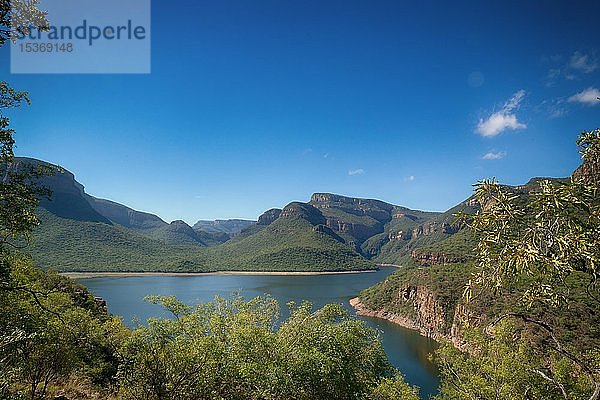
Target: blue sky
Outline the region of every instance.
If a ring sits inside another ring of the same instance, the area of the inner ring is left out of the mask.
[[[143,75],[10,75],[7,48],[0,50],[0,78],[30,92],[33,104],[10,115],[17,134],[17,153],[57,163],[74,172],[89,193],[157,214],[167,221],[175,219],[254,218],[270,207],[281,207],[293,200],[307,201],[313,192],[328,192],[379,199],[415,209],[446,210],[470,195],[472,183],[491,176],[510,184],[521,184],[533,176],[568,176],[579,162],[575,141],[579,132],[600,126],[600,45],[598,30],[599,2],[593,1],[430,2],[369,1],[185,1],[173,0],[152,2],[152,74]]]

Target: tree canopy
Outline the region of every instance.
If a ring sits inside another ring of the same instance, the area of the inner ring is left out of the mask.
[[[477,236],[477,269],[464,292],[468,300],[481,293],[493,293],[500,296],[507,291],[521,290],[519,309],[502,314],[480,334],[471,357],[445,349],[438,354],[443,376],[442,398],[571,398],[596,400],[600,398],[600,350],[595,339],[588,343],[582,342],[576,347],[558,335],[553,322],[538,318],[540,306],[557,310],[575,307],[583,308],[591,315],[597,314],[600,306],[597,283],[599,274],[600,252],[600,129],[582,133],[577,141],[583,162],[571,178],[562,180],[540,179],[538,188],[524,195],[493,180],[486,180],[475,185],[475,194],[481,209],[474,215],[461,215],[460,219],[471,227]],[[573,291],[583,281],[585,298],[573,299]],[[543,383],[547,386],[546,392],[539,392]],[[514,321],[514,325],[506,326],[507,320]],[[482,384],[473,384],[478,378]]]
[[[47,13],[38,8],[39,0],[4,0],[0,2],[0,46],[4,45],[7,41],[12,41],[21,35],[28,34],[31,29],[37,29],[44,30],[48,28]]]

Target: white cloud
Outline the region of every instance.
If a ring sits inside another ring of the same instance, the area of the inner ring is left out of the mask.
[[[406,182],[411,182],[416,180],[414,179],[416,179],[414,175],[411,175],[404,178],[405,183]]]
[[[575,102],[584,104],[589,105],[595,105],[600,104],[599,97],[600,99],[600,90],[594,87],[590,87],[568,98],[568,102]]]
[[[498,112],[493,114],[486,120],[480,120],[477,130],[483,137],[492,137],[496,136],[506,129],[510,129],[514,130],[521,129],[525,129],[526,125],[518,121],[516,115],[512,114],[507,114],[503,112]]]
[[[598,69],[599,65],[597,60],[591,56],[577,51],[572,55],[570,60],[569,65],[572,69],[586,73],[590,73]]]
[[[526,93],[525,90],[521,89],[514,94],[513,95],[505,104],[502,110],[508,112],[512,111],[517,108],[524,97]]]
[[[365,173],[364,169],[360,168],[358,169],[350,170],[348,171],[348,175],[352,176],[357,175],[363,175]]]
[[[487,160],[497,160],[501,159],[505,157],[507,153],[505,152],[496,152],[492,151],[487,153],[482,156],[482,159]]]
[[[478,133],[485,137],[493,137],[498,135],[507,129],[517,130],[518,129],[525,129],[527,126],[519,121],[513,111],[519,108],[519,106],[526,93],[524,90],[519,90],[506,102],[501,110],[492,114],[486,119],[480,119],[476,129]]]

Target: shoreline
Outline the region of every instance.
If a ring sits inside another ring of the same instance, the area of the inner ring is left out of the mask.
[[[359,297],[355,297],[349,300],[349,304],[355,311],[358,316],[362,316],[381,319],[395,324],[409,330],[415,331],[422,336],[433,340],[438,343],[441,343],[445,340],[450,340],[449,338],[436,332],[427,329],[408,317],[393,313],[388,312],[385,310],[373,310],[369,308],[361,302]]]
[[[375,265],[378,267],[389,267],[402,268],[403,266],[401,265],[389,263],[379,263]]]
[[[68,277],[72,279],[80,279],[97,278],[114,277],[119,278],[153,276],[204,276],[227,275],[251,275],[296,276],[327,275],[348,274],[371,273],[377,272],[377,268],[370,270],[342,271],[252,271],[226,271],[204,272],[59,272],[59,275]]]

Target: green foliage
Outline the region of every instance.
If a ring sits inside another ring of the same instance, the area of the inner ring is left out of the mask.
[[[556,302],[560,293],[555,290],[571,272],[580,271],[590,275],[595,281],[600,253],[600,203],[596,195],[597,188],[574,180],[569,184],[554,184],[548,181],[540,181],[540,191],[532,194],[532,200],[524,204],[520,202],[518,196],[512,194],[494,181],[485,181],[477,186],[477,195],[481,203],[486,205],[473,219],[471,226],[481,237],[477,248],[480,271],[474,278],[473,287],[484,285],[493,288],[501,288],[509,280],[532,276],[537,279],[526,294],[530,300],[542,299]]]
[[[407,385],[401,375],[398,375],[392,378],[383,378],[378,385],[372,392],[368,398],[370,400],[419,400],[418,388]]]
[[[0,82],[0,285],[7,285],[7,279],[9,275],[9,265],[7,261],[8,254],[11,250],[23,247],[23,240],[29,239],[32,229],[40,223],[35,211],[38,205],[40,196],[48,195],[47,191],[32,181],[50,172],[48,168],[20,168],[14,161],[13,147],[15,142],[13,136],[14,130],[9,127],[9,118],[4,115],[4,110],[17,107],[24,103],[29,104],[29,99],[27,93],[14,90],[5,82]]]
[[[600,182],[600,147],[598,144],[600,136],[600,129],[596,129],[588,132],[583,132],[578,139],[577,143],[580,148],[580,152],[584,160],[583,164],[574,175],[581,180],[597,187]]]
[[[480,239],[477,248],[478,272],[471,283],[471,288],[482,287],[500,290],[508,282],[531,277],[530,288],[524,294],[524,299],[530,302],[541,300],[557,303],[562,300],[564,279],[575,271],[587,274],[593,286],[598,277],[600,261],[600,187],[598,179],[585,180],[575,177],[568,182],[560,183],[544,180],[540,181],[538,190],[530,194],[529,201],[523,201],[522,197],[494,181],[484,181],[476,185],[476,196],[482,207],[473,217],[466,217],[472,229],[478,234]],[[600,129],[583,135],[579,141],[584,159],[584,166],[596,164],[600,147]]]
[[[46,13],[38,9],[39,0],[12,0],[10,1],[4,1],[0,2],[0,47],[10,40],[16,40],[17,37],[28,34],[31,29],[36,28],[45,31],[48,27],[48,22],[46,18]]]
[[[93,297],[81,286],[52,272],[45,272],[33,267],[30,260],[12,255],[10,259],[12,287],[0,290],[0,343],[2,363],[0,363],[0,398],[21,398],[42,399],[55,392],[56,386],[76,375],[87,378],[99,385],[109,385],[116,372],[116,340],[125,330],[120,320],[109,316],[96,303]]]
[[[238,296],[228,299],[217,298],[212,302],[193,307],[183,304],[173,297],[148,297],[148,301],[161,304],[173,314],[171,319],[149,319],[148,324],[131,331],[125,328],[120,320],[108,315],[85,288],[62,276],[35,268],[29,259],[12,256],[11,260],[13,289],[0,292],[0,399],[19,398],[46,399],[62,393],[71,398],[172,399],[351,399],[378,400],[402,398],[418,400],[417,389],[408,386],[399,374],[388,362],[376,332],[366,327],[363,322],[353,319],[338,305],[329,305],[314,311],[308,302],[297,306],[290,304],[290,318],[280,321],[277,301],[261,296],[247,302]]]
[[[174,319],[150,319],[147,326],[136,329],[125,343],[123,350],[124,361],[119,372],[120,383],[119,396],[125,399],[299,399],[389,399],[396,393],[411,394],[407,399],[417,399],[415,388],[409,388],[389,364],[375,332],[365,327],[361,321],[352,320],[338,305],[330,305],[314,312],[307,302],[299,306],[290,305],[290,317],[279,325],[278,305],[272,298],[258,297],[249,301],[236,297],[229,299],[217,298],[212,302],[192,308],[180,303],[173,297],[151,297],[149,301],[162,303],[173,315]]]
[[[473,356],[460,352],[447,342],[437,350],[435,357],[436,361],[440,367],[442,375],[441,393],[437,398],[441,400],[485,399],[511,400],[546,399],[564,399],[563,391],[570,394],[570,399],[585,399],[589,398],[590,384],[584,377],[574,378],[571,373],[576,367],[572,361],[563,356],[553,354],[548,358],[541,357],[533,351],[528,340],[522,337],[524,333],[513,325],[503,322],[495,327],[492,337],[474,329],[467,336],[475,351]],[[555,374],[551,383],[548,370],[550,367],[563,371]]]

